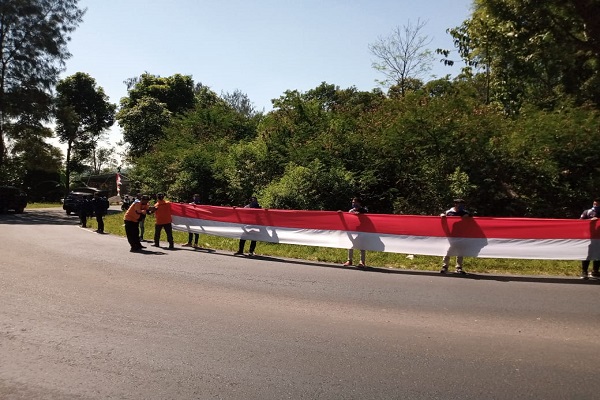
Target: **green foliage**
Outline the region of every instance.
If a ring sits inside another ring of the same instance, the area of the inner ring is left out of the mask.
[[[145,72],[139,77],[130,79],[126,81],[128,88],[128,96],[121,99],[120,104],[120,109],[116,117],[123,130],[124,141],[129,145],[129,155],[134,159],[147,153],[157,141],[165,137],[164,130],[171,121],[173,116],[184,113],[196,104],[193,81],[191,77],[178,74],[168,77],[159,77]]]
[[[531,105],[524,106],[518,116],[507,117],[506,110],[496,102],[487,102],[482,75],[463,75],[453,80],[446,78],[427,82],[406,92],[404,96],[384,95],[381,91],[361,92],[353,88],[343,89],[325,82],[308,92],[288,91],[273,101],[275,109],[267,114],[250,116],[245,110],[234,107],[204,86],[196,86],[197,103],[192,110],[170,121],[164,138],[156,141],[151,150],[137,161],[133,175],[148,192],[165,191],[175,198],[186,201],[193,192],[200,192],[206,203],[218,205],[242,205],[249,196],[257,195],[264,207],[290,209],[346,209],[349,197],[360,195],[371,211],[380,213],[437,214],[448,207],[454,197],[466,198],[470,208],[483,216],[577,217],[595,193],[599,148],[599,123],[597,111],[562,100],[560,111],[548,112]]]
[[[65,191],[68,192],[71,170],[80,170],[84,160],[89,158],[97,146],[97,142],[103,132],[113,125],[116,105],[109,103],[108,98],[102,87],[97,86],[95,80],[87,74],[79,72],[60,81],[56,88],[57,93],[56,102],[56,134],[60,141],[67,144],[66,165],[66,182]]]
[[[41,128],[41,124],[49,119],[51,112],[51,97],[50,90],[64,67],[64,62],[70,55],[66,46],[69,39],[69,34],[80,24],[84,11],[77,8],[78,0],[51,1],[47,0],[1,0],[0,5],[0,164],[0,170],[4,167],[7,160],[7,140],[17,140],[24,139],[28,131]],[[0,176],[5,174],[0,171]]]
[[[168,125],[171,119],[171,112],[167,109],[166,105],[151,97],[143,97],[138,100],[134,106],[121,108],[117,115],[119,123],[123,130],[123,137],[125,142],[129,144],[129,155],[134,158],[139,157],[149,152],[157,141],[163,137],[163,128]]]
[[[569,96],[579,104],[590,102],[600,106],[600,90],[598,85],[600,70],[600,26],[597,21],[600,10],[600,2],[583,0],[553,0],[541,2],[513,0],[479,0],[474,3],[473,15],[459,27],[450,30],[460,54],[469,67],[482,68],[486,77],[488,99],[499,101],[508,113],[518,113],[524,103],[531,102],[542,108],[553,109],[561,98]]]
[[[351,196],[354,185],[354,180],[352,174],[342,168],[328,168],[319,160],[314,160],[305,167],[291,163],[287,165],[282,177],[272,182],[259,193],[263,206],[280,209],[316,210],[331,210],[348,208],[348,200]]]
[[[228,200],[225,204],[240,205],[251,196],[257,194],[255,190],[266,186],[273,179],[278,175],[271,170],[271,161],[266,143],[262,139],[257,139],[251,142],[241,142],[230,146],[226,154],[217,161],[216,168],[218,174],[226,185]]]

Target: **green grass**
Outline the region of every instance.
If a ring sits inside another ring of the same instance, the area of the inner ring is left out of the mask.
[[[501,259],[471,258],[466,256],[464,266],[466,271],[476,273],[511,274],[519,275],[577,276],[580,272],[580,261],[572,261]],[[346,261],[347,255],[347,250],[330,248],[294,245],[278,244],[259,242],[256,250],[257,254],[279,257],[298,259],[328,263],[342,263]],[[367,251],[367,265],[374,267],[392,268],[410,270],[439,271],[441,264],[441,257],[416,255],[413,259],[408,258],[406,254],[375,252]],[[238,240],[206,235],[201,235],[199,245],[202,247],[233,252],[237,251]],[[123,213],[117,213],[105,217],[105,231],[111,234],[125,236],[123,224]],[[145,224],[145,239],[152,239],[154,232],[154,216],[147,216]],[[183,232],[174,231],[174,239],[176,244],[182,244],[187,242],[188,234]],[[87,226],[96,229],[96,220],[92,218]],[[454,262],[454,257],[451,261],[451,268]],[[164,232],[161,239],[165,240]]]
[[[26,209],[30,209],[47,208],[58,207],[62,207],[62,203],[58,202],[54,203],[46,202],[38,202],[34,203],[28,203],[26,207]]]

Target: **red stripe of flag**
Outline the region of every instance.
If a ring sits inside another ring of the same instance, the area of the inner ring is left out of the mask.
[[[495,218],[481,217],[471,218],[378,214],[353,214],[345,212],[291,210],[257,209],[225,207],[171,203],[173,215],[196,219],[248,225],[270,226],[283,228],[352,231],[397,235],[447,237],[517,239],[600,239],[600,225],[598,221],[584,220],[523,218]]]

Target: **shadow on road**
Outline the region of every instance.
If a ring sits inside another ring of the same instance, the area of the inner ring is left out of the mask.
[[[335,265],[324,263],[290,259],[273,257],[269,256],[256,255],[252,257],[245,256],[246,258],[270,262],[275,262],[329,268],[352,270],[362,273],[373,273],[424,276],[429,276],[441,279],[465,279],[487,281],[512,282],[525,282],[555,284],[600,285],[600,279],[583,280],[578,278],[568,277],[547,277],[504,275],[479,274],[469,273],[465,275],[457,274],[442,274],[432,271],[408,270],[377,267],[370,267],[360,268],[351,266]],[[224,256],[235,257],[240,257],[229,254],[216,253]]]
[[[44,224],[45,225],[79,225],[79,217],[76,215],[66,215],[66,212],[61,208],[57,207],[55,208],[25,209],[24,213],[20,214],[10,213],[0,214],[0,224],[11,225],[19,224],[34,225]],[[120,210],[109,209],[107,214],[115,214],[120,212]]]

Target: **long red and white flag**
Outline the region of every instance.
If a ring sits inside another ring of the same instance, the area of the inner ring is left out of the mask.
[[[121,176],[118,172],[116,175],[116,181],[117,193],[120,197],[121,181]]]
[[[353,214],[345,212],[260,209],[224,207],[171,203],[174,229],[180,231],[200,233],[231,238],[290,244],[340,248],[349,248],[398,253],[442,256],[447,254],[486,258],[544,259],[567,260],[600,259],[600,221],[581,220],[521,218],[497,218],[477,217],[471,218],[377,214]]]

